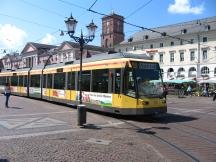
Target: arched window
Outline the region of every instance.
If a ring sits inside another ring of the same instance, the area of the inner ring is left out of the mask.
[[[196,77],[196,68],[195,67],[191,67],[189,70],[189,72],[188,76],[191,77]]]
[[[167,77],[170,78],[174,78],[175,74],[174,76],[174,72],[173,68],[169,68],[167,72]]]
[[[185,69],[181,67],[181,68],[178,69],[177,77],[185,77]]]
[[[202,67],[201,71],[201,75],[208,75],[209,73],[209,68],[205,66],[203,67]]]

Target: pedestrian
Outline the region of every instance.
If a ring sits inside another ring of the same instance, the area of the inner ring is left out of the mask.
[[[214,90],[213,97],[213,101],[215,101],[216,99],[216,90]]]
[[[9,98],[11,94],[11,89],[9,83],[7,83],[5,84],[4,93],[5,97],[6,95],[5,107],[8,108],[9,107],[8,104]]]
[[[191,96],[192,96],[192,89],[190,85],[189,85],[187,89],[187,94]]]
[[[165,99],[167,99],[168,91],[167,87],[164,83],[163,90],[163,91]]]

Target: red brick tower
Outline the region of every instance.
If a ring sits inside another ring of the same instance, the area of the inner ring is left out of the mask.
[[[101,42],[101,46],[107,48],[114,48],[114,46],[118,44],[124,40],[124,17],[116,14],[114,13],[113,13],[108,16],[104,16],[102,19],[102,27]]]

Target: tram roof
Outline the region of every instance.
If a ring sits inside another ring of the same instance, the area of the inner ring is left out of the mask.
[[[100,53],[102,54],[97,54],[90,56],[92,57],[87,58],[83,58],[83,63],[93,62],[107,60],[116,59],[127,58],[138,59],[151,60],[151,58],[145,54],[140,54],[122,53],[110,53],[112,54],[104,53]],[[71,65],[80,64],[80,60],[75,60],[70,62],[66,62],[55,64],[47,65],[45,68],[45,69],[50,68],[63,67],[61,66]],[[35,66],[31,68],[33,69],[28,68],[24,68],[15,70],[16,71],[7,70],[3,70],[2,73],[7,72],[17,72],[33,70],[41,70],[45,67],[41,65],[39,66]]]
[[[116,59],[127,58],[138,59],[151,60],[151,58],[145,54],[139,54],[123,53],[114,53],[110,54],[106,53],[102,53],[100,54],[92,55],[91,57],[87,58],[83,58],[83,63],[93,62],[107,60]],[[74,61],[63,63],[47,65],[46,67],[49,68],[53,67],[57,67],[61,66],[75,64],[73,65],[78,64],[80,64],[80,60],[74,60]]]

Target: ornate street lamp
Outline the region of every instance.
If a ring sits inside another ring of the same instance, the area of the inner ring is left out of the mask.
[[[82,30],[81,29],[81,33],[80,37],[74,36],[75,31],[76,27],[76,26],[78,22],[77,20],[73,18],[72,13],[71,15],[65,22],[67,29],[67,34],[76,42],[80,44],[80,65],[79,82],[79,105],[77,106],[78,112],[78,124],[79,126],[83,126],[84,123],[86,123],[86,112],[85,105],[82,105],[82,62],[83,48],[84,44],[86,44],[89,42],[93,41],[93,40],[95,36],[95,31],[97,27],[93,22],[93,21],[87,26],[86,26],[88,30],[88,36],[83,36]],[[63,35],[64,33],[62,30],[60,35]]]
[[[82,30],[81,29],[81,33],[80,37],[74,36],[75,31],[76,27],[76,26],[78,22],[77,20],[73,18],[72,13],[71,15],[65,22],[67,29],[67,34],[77,42],[80,44],[80,53],[81,51],[80,58],[80,67],[79,84],[79,101],[81,105],[82,103],[82,62],[83,48],[84,44],[88,44],[87,43],[92,41],[93,40],[95,36],[95,32],[97,27],[93,22],[93,21],[87,26],[86,26],[88,30],[88,36],[83,36]]]

